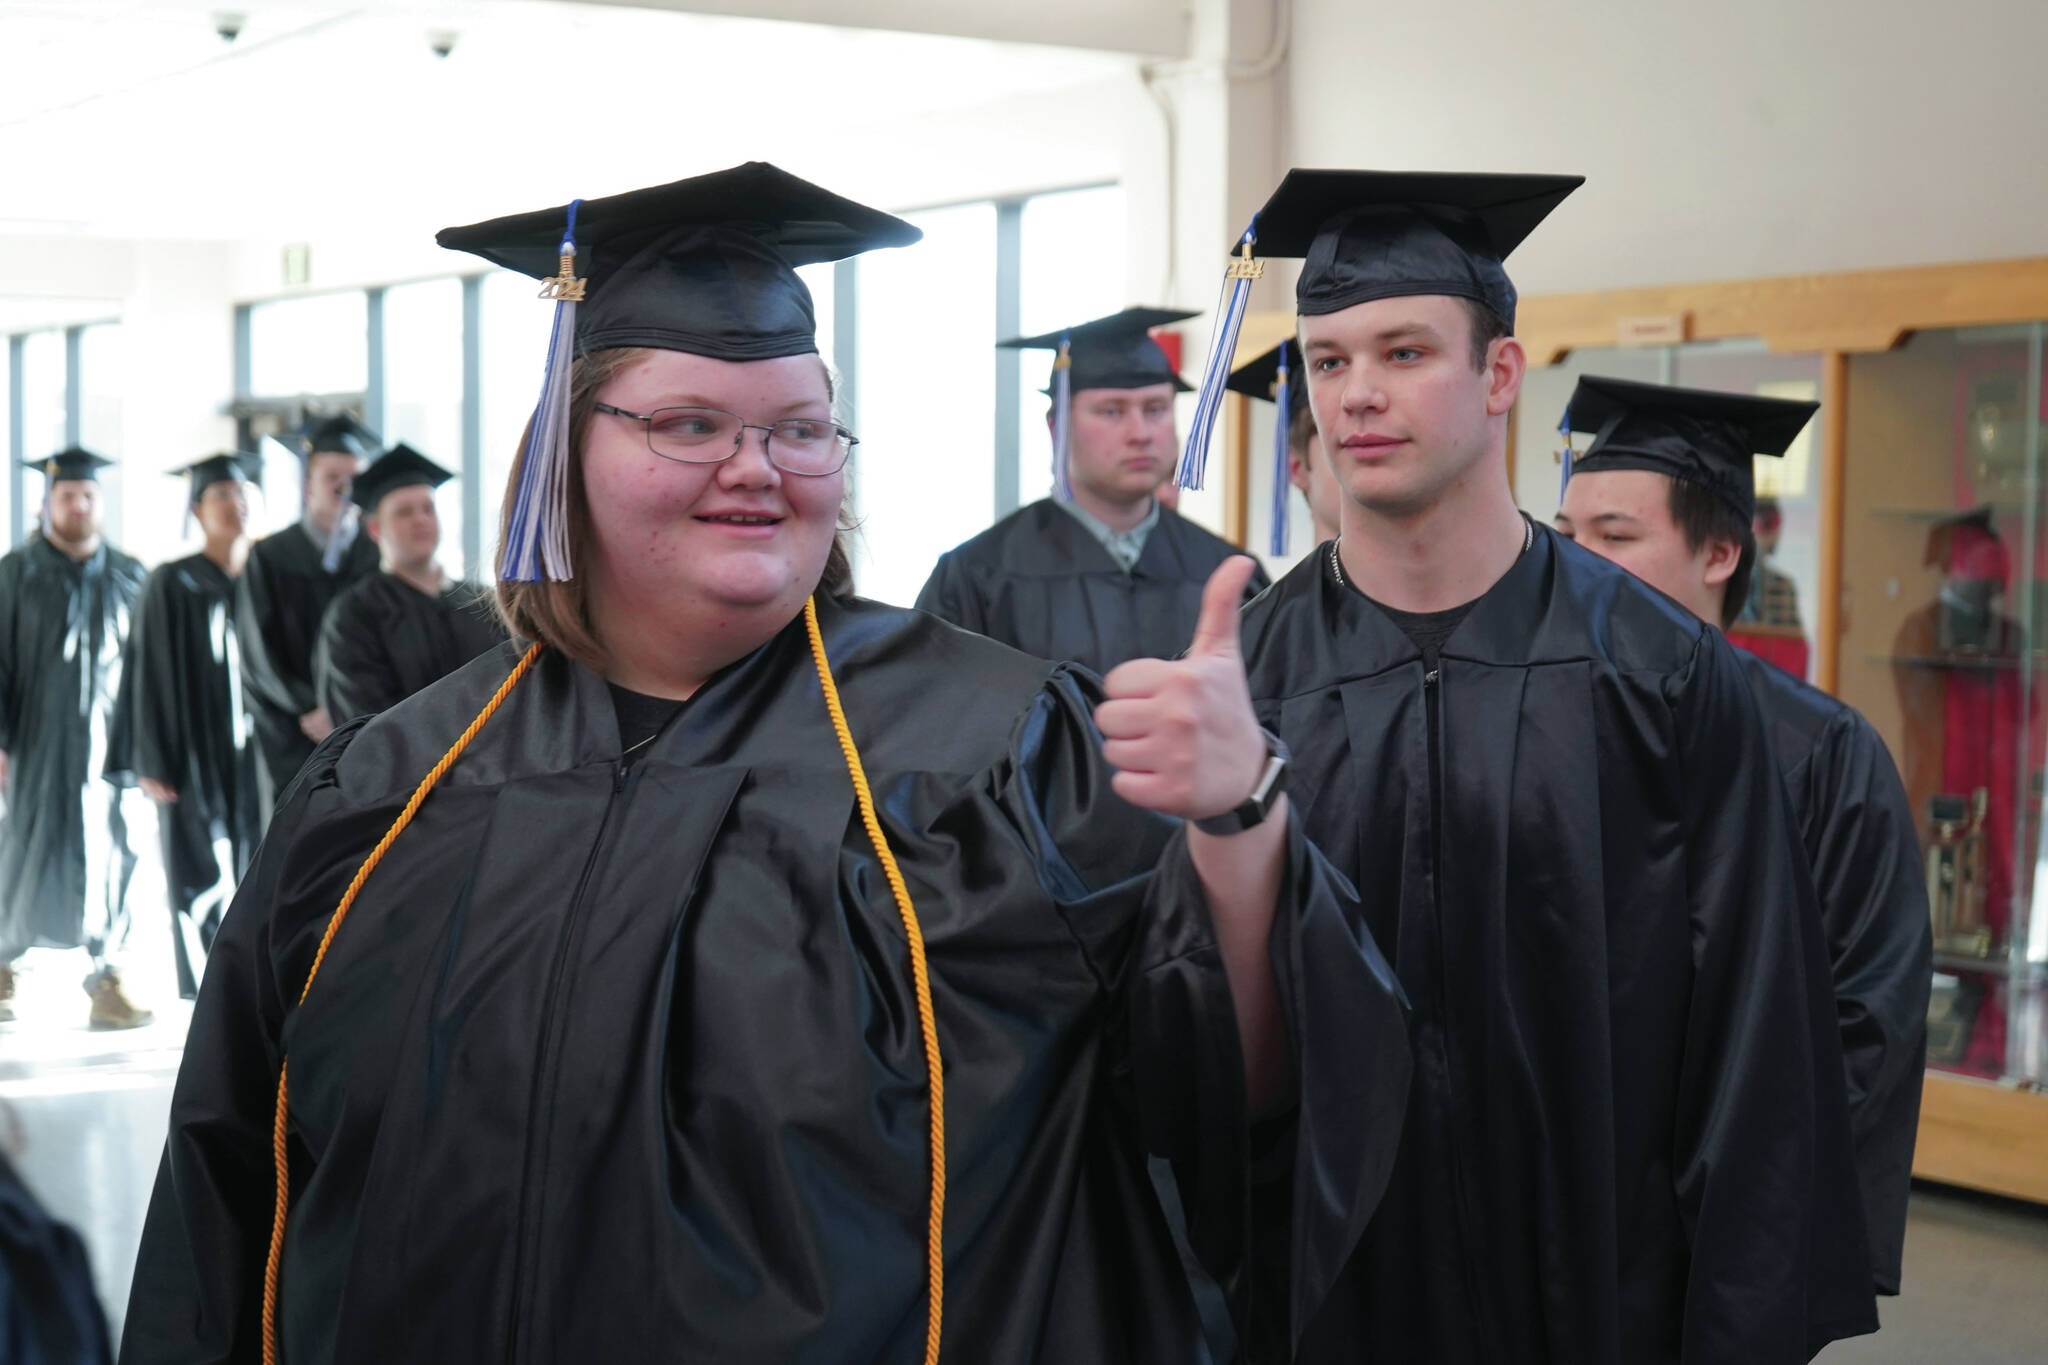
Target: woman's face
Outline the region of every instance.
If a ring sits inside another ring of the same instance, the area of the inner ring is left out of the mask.
[[[793,475],[778,469],[767,459],[762,430],[745,429],[738,454],[715,464],[684,463],[653,454],[643,422],[597,411],[584,437],[582,468],[596,555],[607,584],[630,602],[647,602],[684,592],[704,603],[740,611],[777,607],[793,615],[821,578],[830,549],[843,496],[844,469],[825,476]],[[724,409],[755,428],[794,418],[830,419],[830,396],[824,366],[816,354],[733,363],[663,349],[651,351],[611,379],[598,394],[599,402],[644,415],[671,406]]]

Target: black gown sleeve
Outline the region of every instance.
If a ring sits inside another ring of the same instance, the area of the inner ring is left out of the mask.
[[[941,556],[915,602],[916,609],[930,613],[965,629],[978,633],[986,633],[986,620],[979,594],[975,589],[972,573],[955,551]]]
[[[16,555],[0,556],[0,754],[13,750],[18,718],[13,714],[19,702],[16,650],[17,618],[20,608],[20,557]]]
[[[1351,886],[1291,822],[1284,877],[1270,944],[1286,1027],[1296,1103],[1293,1113],[1254,1129],[1248,1106],[1235,1009],[1205,896],[1177,822],[1132,807],[1114,795],[1092,716],[1101,693],[1092,676],[1062,665],[1021,730],[1003,800],[1013,825],[1023,833],[1039,875],[1106,981],[1120,984],[1121,1084],[1146,1148],[1172,1163],[1193,1250],[1224,1291],[1239,1335],[1256,1360],[1283,1359],[1342,1268],[1383,1190],[1397,1147],[1411,1079],[1405,1004],[1396,977],[1365,930]],[[1119,916],[1099,914],[1103,902],[1136,886],[1144,897],[1135,932]]]
[[[151,575],[135,615],[129,643],[129,656],[119,705],[124,714],[130,739],[128,759],[131,773],[180,788],[189,768],[182,700],[188,693],[183,680],[179,678],[175,639],[177,603],[173,585],[174,567],[164,566]]]
[[[283,871],[292,847],[313,822],[309,808],[332,780],[334,766],[359,727],[350,726],[330,736],[289,786],[212,946],[187,1037],[188,1056],[208,1058],[207,1066],[181,1066],[173,1094],[168,1133],[138,1252],[120,1354],[122,1365],[197,1365],[201,1362],[254,1362],[260,1359],[263,1280],[275,1189],[271,1140],[283,1027],[333,906],[304,907],[296,914],[281,913],[291,900]]]
[[[296,717],[309,713],[318,705],[310,679],[296,675],[288,661],[288,652],[279,629],[282,613],[291,608],[264,555],[252,550],[237,583],[236,630],[241,653],[243,683],[253,697],[275,710]]]
[[[351,590],[338,597],[326,613],[319,630],[314,659],[317,698],[334,725],[384,711],[406,697],[392,655],[393,642],[361,595]]]
[[[1831,980],[1808,868],[1758,708],[1729,645],[1712,630],[1705,631],[1671,698],[1683,787],[1683,828],[1694,973],[1677,1088],[1673,1178],[1691,1249],[1681,1339],[1684,1365],[1803,1363],[1828,1342],[1877,1329],[1860,1197],[1854,1174]]]
[[[1910,1179],[1925,1061],[1926,1019],[1932,972],[1931,927],[1917,835],[1905,790],[1883,741],[1862,717],[1845,710],[1831,722],[1809,761],[1808,843],[1834,974],[1836,1009],[1846,1069],[1850,1120],[1871,1245],[1872,1270],[1879,1293],[1898,1294]]]

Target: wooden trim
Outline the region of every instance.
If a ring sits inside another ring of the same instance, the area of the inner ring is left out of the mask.
[[[1249,518],[1249,397],[1233,393],[1225,407],[1225,431],[1224,538],[1240,549],[1247,545]]]
[[[1985,1081],[1930,1070],[1926,1076],[1913,1169],[1915,1177],[2048,1204],[2048,1095],[2013,1089]]]
[[[1516,330],[1534,366],[1553,364],[1574,349],[1618,345],[1627,327],[1647,318],[1678,318],[1689,341],[1759,336],[1775,352],[1886,351],[1912,330],[2035,321],[2048,315],[2048,256],[1997,261],[1663,286],[1638,289],[1529,297],[1519,301]]]
[[[1822,355],[1820,459],[1817,556],[1818,576],[1816,619],[1816,686],[1832,696],[1838,692],[1842,632],[1842,577],[1848,417],[1847,394],[1848,357],[1843,351],[1831,350]]]

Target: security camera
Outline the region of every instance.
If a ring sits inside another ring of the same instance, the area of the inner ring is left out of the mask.
[[[230,11],[218,11],[213,13],[212,20],[216,34],[225,42],[232,43],[238,38],[246,23],[246,15],[240,12]]]
[[[452,52],[460,35],[454,30],[430,30],[426,36],[431,50],[437,57],[446,59]]]

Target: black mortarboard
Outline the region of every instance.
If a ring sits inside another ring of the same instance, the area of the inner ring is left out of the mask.
[[[1192,390],[1175,369],[1164,348],[1151,335],[1151,330],[1197,316],[1194,312],[1133,306],[1115,314],[1040,335],[1007,339],[997,343],[1000,348],[1058,350],[1064,342],[1068,349],[1071,389],[1136,389],[1164,383],[1173,385],[1178,393]]]
[[[1293,339],[1287,339],[1236,368],[1230,373],[1225,388],[1262,401],[1274,402],[1278,397],[1280,360],[1284,350],[1290,373],[1287,420],[1291,420],[1308,405],[1308,388],[1298,345]]]
[[[1255,251],[1259,257],[1304,257],[1296,291],[1299,313],[1320,316],[1372,300],[1419,295],[1443,295],[1478,300],[1513,328],[1517,295],[1501,262],[1583,180],[1581,176],[1321,170],[1291,170],[1255,218]]]
[[[455,477],[454,473],[432,461],[404,443],[399,443],[378,458],[354,480],[351,493],[353,502],[367,513],[374,513],[379,500],[388,493],[413,486],[436,488]]]
[[[1816,402],[1663,386],[1595,376],[1582,376],[1568,404],[1564,425],[1568,442],[1570,431],[1594,431],[1594,440],[1584,453],[1571,456],[1571,474],[1620,469],[1640,469],[1662,473],[1710,489],[1748,520],[1754,515],[1753,456],[1782,456],[1819,408]]]
[[[260,456],[249,452],[225,452],[208,456],[167,473],[189,479],[189,503],[196,506],[207,487],[218,482],[257,482],[260,478],[262,461]]]
[[[437,242],[545,281],[558,272],[573,209],[575,268],[586,282],[575,330],[578,351],[645,345],[737,362],[816,352],[816,326],[810,294],[793,267],[845,258],[875,248],[913,244],[923,234],[904,220],[848,200],[761,161],[664,185],[440,231]]]
[[[97,481],[99,469],[113,465],[114,461],[73,445],[48,457],[22,461],[24,467],[44,474],[47,481]]]
[[[299,425],[278,432],[273,438],[304,460],[321,453],[344,453],[367,459],[375,457],[382,444],[377,434],[352,415],[343,413],[329,416],[307,415]]]

